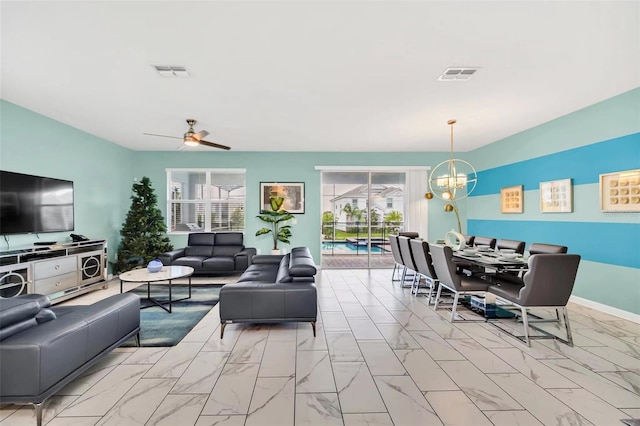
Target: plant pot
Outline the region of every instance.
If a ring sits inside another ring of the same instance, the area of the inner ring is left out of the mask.
[[[281,249],[272,249],[271,252],[272,255],[278,255],[282,254]]]

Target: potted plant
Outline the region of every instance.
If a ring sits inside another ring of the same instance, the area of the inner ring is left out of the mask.
[[[270,204],[271,210],[261,210],[260,214],[256,217],[269,224],[270,227],[261,228],[256,232],[256,236],[264,235],[270,233],[272,234],[273,244],[272,254],[280,254],[280,250],[278,248],[278,242],[290,243],[291,231],[291,225],[285,225],[284,222],[294,218],[294,216],[282,208],[285,198],[278,196],[272,196],[270,199]]]

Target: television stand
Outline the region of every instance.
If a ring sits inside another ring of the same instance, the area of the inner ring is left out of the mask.
[[[40,241],[32,243],[36,246],[49,246],[57,244],[57,242],[55,241]]]

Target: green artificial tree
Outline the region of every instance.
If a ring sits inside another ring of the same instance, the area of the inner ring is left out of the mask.
[[[157,197],[148,177],[143,177],[140,182],[134,183],[132,187],[133,192],[131,206],[120,233],[122,238],[118,248],[117,259],[113,266],[113,273],[117,274],[130,270],[139,265],[145,265],[162,253],[172,250],[173,248],[166,234],[167,230],[161,211],[157,207]]]

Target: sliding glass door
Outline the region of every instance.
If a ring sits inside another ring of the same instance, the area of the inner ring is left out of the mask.
[[[405,172],[339,171],[322,171],[322,264],[323,268],[384,268],[393,266],[393,261],[388,242],[388,235],[397,233],[403,229],[405,213]]]

